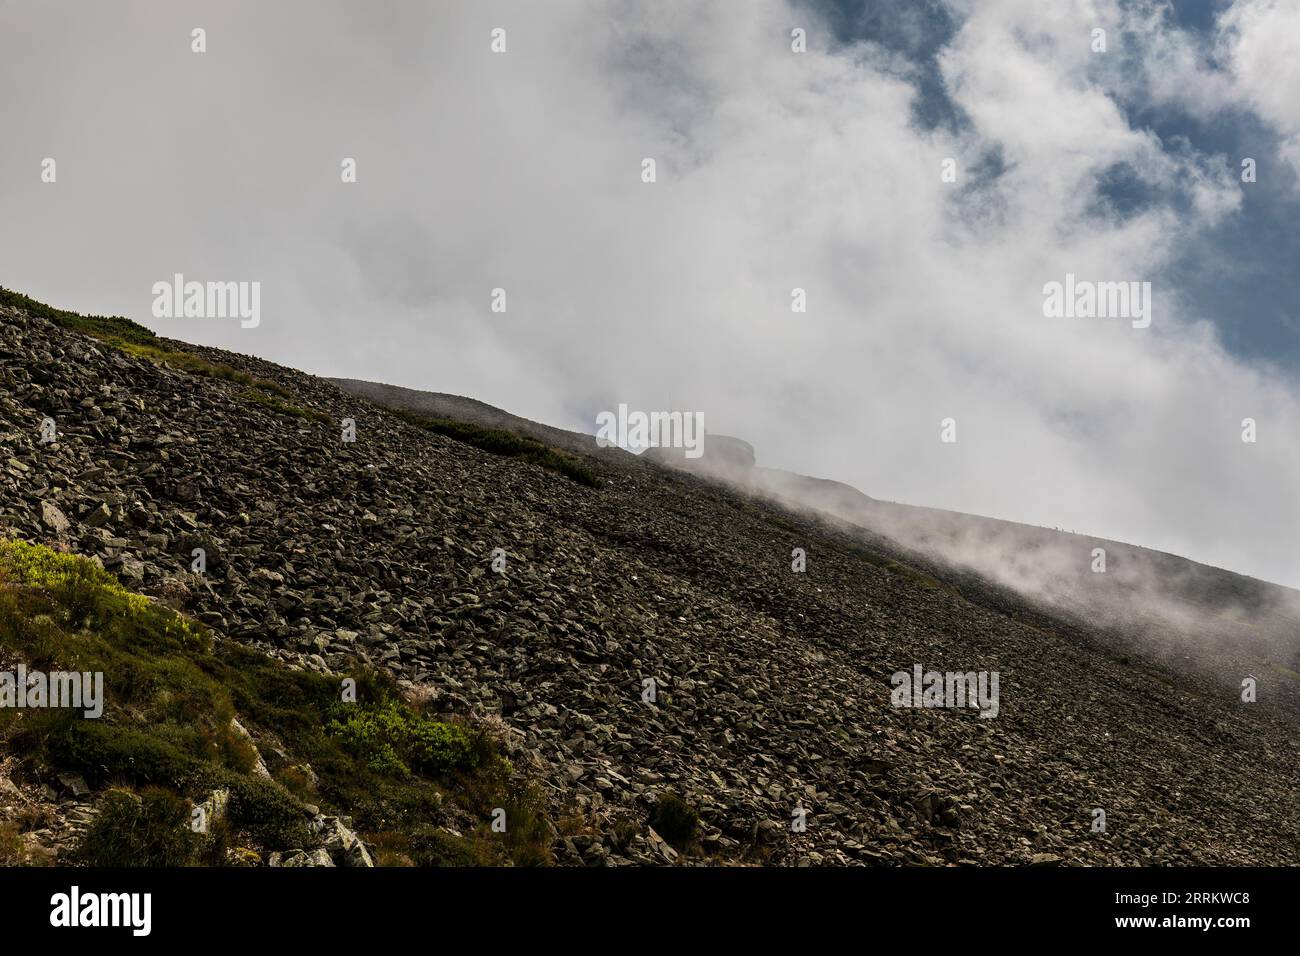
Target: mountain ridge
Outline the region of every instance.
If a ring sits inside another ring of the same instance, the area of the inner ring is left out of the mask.
[[[733,457],[720,462],[705,441],[703,459],[692,461],[669,449],[651,448],[641,455],[599,447],[592,436],[534,422],[474,399],[352,379],[329,379],[346,392],[387,407],[522,432],[576,454],[609,456],[628,465],[630,459],[657,467],[671,467],[721,482],[747,495],[847,521],[938,575],[973,575],[1009,588],[1047,612],[1097,624],[1099,616],[1113,627],[1133,631],[1136,617],[1146,627],[1164,629],[1170,617],[1221,610],[1224,600],[1248,606],[1253,613],[1278,608],[1267,624],[1267,633],[1281,648],[1300,630],[1300,591],[1177,555],[1111,539],[937,508],[874,499],[848,483],[755,465],[737,466]],[[1245,627],[1226,621],[1212,638],[1249,644],[1260,631],[1258,618]],[[1050,557],[1057,565],[1050,574],[1040,567],[1029,575],[1000,572],[1024,562],[1026,554]],[[1110,577],[1091,577],[1095,547],[1106,550]],[[1210,591],[1223,595],[1217,604],[1201,600]],[[1300,669],[1294,645],[1288,663]],[[1108,590],[1093,586],[1103,582],[1120,584]],[[975,560],[971,550],[984,552]]]

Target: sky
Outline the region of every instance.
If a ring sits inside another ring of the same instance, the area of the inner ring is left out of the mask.
[[[314,0],[86,4],[61,0],[0,0],[0,284],[63,308],[128,316],[164,335],[249,353],[311,372],[467,395],[546,423],[593,433],[598,412],[618,408],[701,411],[708,429],[752,442],[761,464],[849,482],[873,497],[976,513],[1132,542],[1300,587],[1300,268],[1300,4],[1287,0],[742,0],[585,0],[364,3]],[[152,287],[179,272],[189,280],[260,282],[262,319],[254,329],[225,318],[154,318]],[[1070,275],[1097,282],[1151,282],[1152,322],[1044,315],[1044,286]],[[356,160],[356,182],[342,182],[343,159]],[[492,312],[493,289],[506,290],[506,312]],[[791,311],[793,289],[805,290],[807,311]],[[193,29],[205,30],[206,52],[193,52]],[[1242,441],[1244,418],[1256,421],[1256,441]],[[42,181],[44,159],[56,160],[56,181]],[[643,159],[655,159],[655,182],[643,182]],[[1242,182],[1244,158],[1254,160],[1255,182]],[[957,441],[940,440],[951,417]]]

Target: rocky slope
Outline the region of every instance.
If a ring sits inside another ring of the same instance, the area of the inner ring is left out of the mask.
[[[585,460],[599,487],[417,427],[323,380],[244,356],[161,342],[196,359],[187,370],[113,348],[27,311],[3,307],[0,327],[0,533],[94,556],[131,588],[155,595],[184,591],[188,611],[218,632],[312,671],[342,673],[367,660],[424,689],[446,713],[493,715],[540,779],[558,829],[553,852],[560,863],[733,862],[840,864],[1053,863],[1295,864],[1300,856],[1300,801],[1292,784],[1300,767],[1294,715],[1278,689],[1293,677],[1261,674],[1258,702],[1241,701],[1235,675],[1209,674],[1143,655],[1078,620],[1051,617],[979,577],[923,566],[878,533],[827,517],[817,518],[687,475],[604,454]],[[973,710],[893,708],[889,675],[917,664],[936,670],[1000,672],[1000,712],[984,720]],[[648,824],[654,802],[667,791],[699,811],[699,837],[673,849]],[[42,419],[55,419],[58,442],[41,444]],[[791,571],[792,549],[807,550],[807,572]],[[202,576],[189,571],[196,547],[208,556]],[[356,442],[341,441],[343,418],[356,421]],[[807,810],[806,831],[791,828],[796,808]],[[1106,832],[1094,832],[1095,809],[1105,810]]]
[[[591,436],[536,423],[475,400],[358,380],[332,379],[344,391],[392,409],[513,430],[582,456],[598,455],[626,468],[647,462],[706,477],[757,498],[819,517],[849,522],[853,537],[961,590],[962,595],[1011,614],[1084,629],[1112,646],[1163,660],[1180,669],[1191,667],[1234,687],[1244,675],[1259,675],[1273,701],[1300,713],[1300,604],[1300,592],[1176,556],[1104,538],[973,515],[874,499],[848,484],[757,465],[753,447],[741,440],[710,434],[700,459],[685,459],[679,450],[651,448],[637,458],[618,449],[598,449]],[[1098,565],[1097,548],[1105,554]]]

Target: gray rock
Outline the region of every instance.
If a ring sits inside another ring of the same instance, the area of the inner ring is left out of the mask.
[[[81,519],[81,523],[84,527],[91,528],[96,528],[106,523],[111,518],[112,513],[108,505],[101,501],[99,504],[86,512]]]
[[[56,774],[56,778],[62,786],[76,799],[91,794],[90,788],[82,775],[74,772],[61,772]]]
[[[320,839],[323,847],[340,866],[365,867],[373,867],[374,863],[367,849],[352,829],[339,818],[330,816],[319,816],[312,822],[312,829]]]
[[[276,851],[271,853],[268,866],[282,868],[331,867],[335,865],[329,854],[323,849],[318,848],[309,851],[299,850],[293,850],[285,852]]]
[[[252,749],[254,757],[252,772],[257,776],[268,781],[272,780],[272,776],[254,740],[251,735],[236,716],[231,719],[231,729],[233,733],[248,744]]]
[[[60,535],[64,534],[69,528],[69,521],[61,510],[51,501],[42,501],[41,506],[41,514],[42,522],[53,532]]]

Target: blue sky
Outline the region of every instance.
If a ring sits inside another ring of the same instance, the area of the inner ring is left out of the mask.
[[[1184,291],[1199,317],[1213,324],[1228,351],[1252,363],[1269,364],[1300,380],[1300,199],[1295,172],[1279,155],[1277,134],[1248,109],[1232,108],[1206,113],[1167,103],[1154,103],[1140,93],[1115,97],[1131,127],[1149,129],[1165,143],[1185,142],[1198,153],[1222,157],[1235,168],[1240,157],[1253,156],[1258,166],[1258,181],[1243,190],[1240,211],[1200,233],[1187,235],[1163,276]],[[837,44],[876,43],[907,58],[917,67],[914,118],[919,127],[959,129],[970,121],[949,97],[936,58],[960,27],[960,17],[942,0],[800,0],[801,4],[827,19]],[[1230,0],[1178,0],[1166,6],[1168,20],[1212,57],[1216,17],[1232,5]],[[1153,202],[1150,187],[1119,168],[1098,183],[1099,210],[1120,218]],[[1146,37],[1137,32],[1123,37],[1124,46],[1141,47]]]

